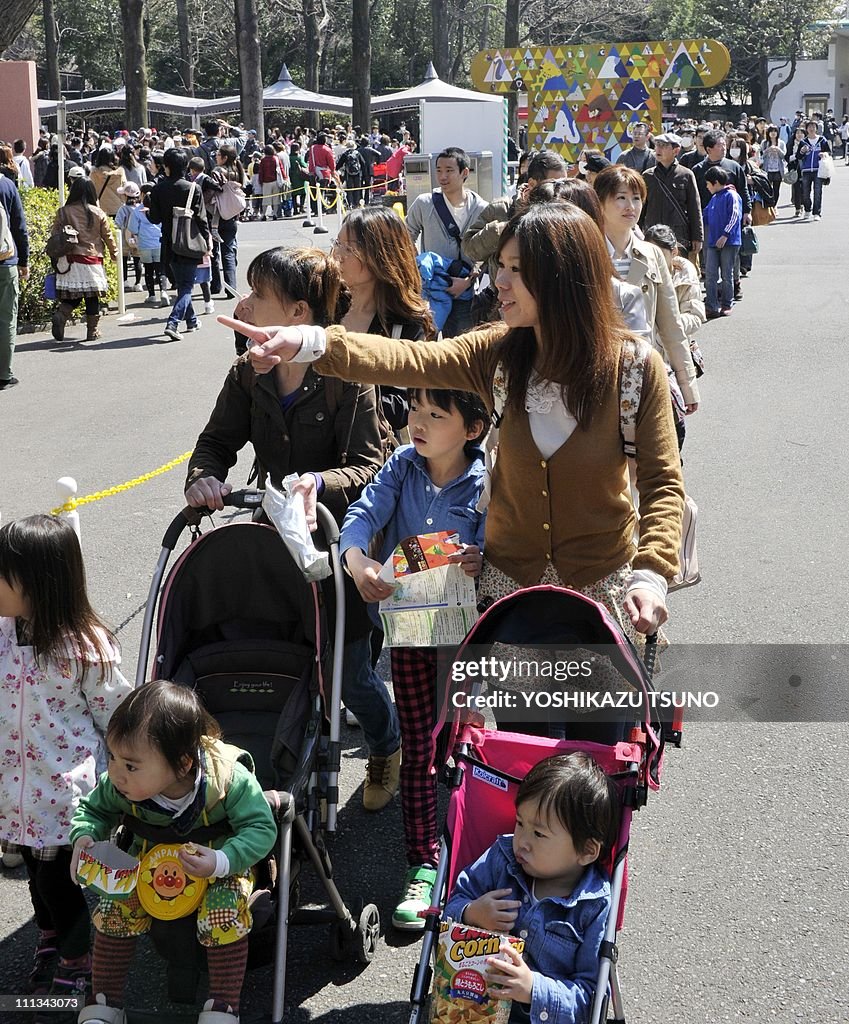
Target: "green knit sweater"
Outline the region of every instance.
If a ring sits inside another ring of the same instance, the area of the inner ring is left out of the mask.
[[[253,763],[248,753],[232,745],[205,738],[201,750],[206,776],[206,805],[196,821],[197,828],[226,821],[233,832],[204,843],[210,847],[222,850],[229,859],[231,874],[239,874],[261,861],[274,846],[277,836],[276,823],[252,769]],[[70,837],[71,844],[83,835],[90,835],[97,841],[107,839],[126,813],[152,825],[169,826],[173,818],[165,811],[158,813],[133,804],[118,793],[110,781],[107,773],[103,773],[96,788],[81,801],[73,819]],[[140,840],[132,850],[136,854],[146,845]]]

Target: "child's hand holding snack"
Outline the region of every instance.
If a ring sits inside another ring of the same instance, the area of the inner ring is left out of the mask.
[[[487,980],[489,984],[489,994],[495,998],[511,1000],[529,1004],[532,1000],[533,974],[521,954],[509,942],[502,942],[499,955],[486,958],[490,969],[487,973]]]
[[[361,550],[357,548],[349,548],[346,552],[345,557],[347,566],[361,596],[367,603],[378,602],[390,596],[393,592],[393,586],[377,578],[383,566],[378,562],[370,558]]]
[[[482,553],[480,547],[475,544],[465,544],[462,551],[448,556],[449,563],[457,563],[461,565],[465,574],[472,577],[476,577],[480,575],[482,568]]]
[[[177,853],[181,864],[187,873],[197,878],[207,878],[213,876],[216,866],[216,857],[213,850],[190,843],[185,843]]]
[[[514,891],[510,888],[489,891],[467,905],[463,913],[463,923],[494,932],[509,932],[515,923],[518,916],[518,908],[522,907],[521,901],[507,898]]]
[[[77,877],[77,870],[80,857],[82,850],[87,849],[94,845],[95,841],[91,835],[83,835],[76,840],[73,847],[70,869],[71,880],[77,885],[81,883]]]

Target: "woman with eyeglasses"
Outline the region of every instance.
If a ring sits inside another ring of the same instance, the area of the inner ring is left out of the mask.
[[[421,280],[416,261],[416,251],[402,220],[394,211],[381,207],[355,208],[345,218],[338,236],[333,244],[332,253],[341,268],[343,278],[351,293],[351,306],[340,322],[349,331],[417,341],[434,338],[436,333],[429,307],[421,292]],[[409,408],[406,389],[381,386],[379,390],[380,410],[395,433],[406,427]]]

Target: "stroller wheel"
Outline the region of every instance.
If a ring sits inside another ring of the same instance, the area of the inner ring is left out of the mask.
[[[380,921],[378,908],[373,904],[367,904],[360,914],[357,931],[357,944],[356,955],[357,961],[363,964],[367,964],[371,962],[375,954],[380,933]]]
[[[343,961],[349,958],[353,945],[353,934],[352,927],[354,923],[352,919],[333,921],[329,934],[329,951],[332,958],[337,961]]]

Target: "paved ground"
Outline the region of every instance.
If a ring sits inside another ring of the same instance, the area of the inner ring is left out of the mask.
[[[833,1024],[846,1021],[848,835],[845,820],[844,722],[812,724],[693,724],[682,748],[667,757],[663,789],[637,817],[631,847],[631,885],[620,961],[627,1007],[632,1024],[763,1021]],[[690,422],[685,454],[688,488],[699,503],[703,585],[673,598],[670,635],[677,644],[843,644],[848,632],[844,592],[846,423],[845,408],[845,221],[849,203],[849,171],[839,161],[836,182],[825,192],[824,219],[819,225],[783,220],[761,232],[761,251],[734,317],[705,326],[700,340],[709,366],[703,382],[703,408]],[[162,314],[145,310],[133,295],[134,320],[123,326],[107,318],[101,342],[61,346],[44,334],[22,336],[14,366],[22,386],[0,397],[0,506],[5,520],[55,506],[53,480],[71,473],[84,495],[147,472],[192,447],[232,359],[232,338],[207,317],[202,332],[179,344],[159,344]],[[164,527],[181,505],[182,472],[179,468],[129,492],[81,509],[83,540],[94,604],[119,628],[128,673],[134,673],[143,603]],[[364,970],[334,964],[326,955],[325,930],[295,931],[290,952],[289,1022],[401,1024],[418,944],[385,930],[376,960]],[[344,800],[333,854],[343,895],[374,900],[388,923],[403,873],[398,804],[377,817],[365,817],[358,803],[364,756],[357,731],[347,731],[343,778]],[[22,872],[0,876],[0,991],[16,991],[33,938]],[[313,234],[289,223],[240,228],[243,274],[250,257],[272,243],[313,244]],[[148,950],[133,975],[132,1004],[159,1008],[158,1020],[176,1020],[163,998],[157,956]],[[269,1004],[269,972],[252,972],[246,985],[245,1019],[255,1019]],[[243,481],[247,458],[232,477]],[[787,685],[779,669],[774,686]]]

